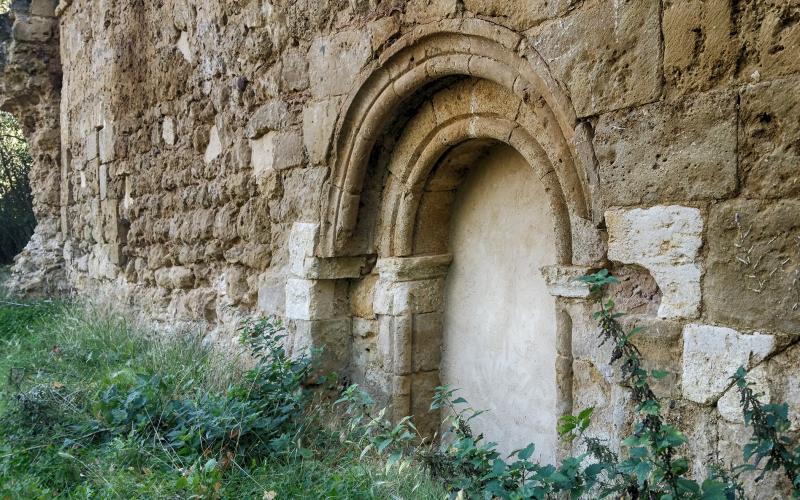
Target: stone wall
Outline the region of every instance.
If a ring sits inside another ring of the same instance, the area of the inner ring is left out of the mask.
[[[60,161],[59,110],[62,72],[59,56],[59,36],[58,21],[55,16],[55,0],[16,0],[11,3],[10,11],[0,17],[0,108],[14,115],[18,120],[29,143],[32,159],[30,178],[33,189],[33,207],[37,220],[37,226],[30,242],[15,261],[14,274],[9,284],[12,289],[31,294],[47,294],[64,292],[69,289],[63,264],[63,235],[59,230],[59,211],[64,201],[60,197]]]
[[[325,345],[327,367],[339,369],[385,398],[397,415],[415,413],[422,418],[439,370],[418,363],[441,343],[442,328],[426,325],[424,315],[443,311],[444,284],[449,262],[447,231],[453,196],[474,159],[499,142],[517,149],[543,184],[553,220],[556,265],[542,269],[556,303],[557,411],[596,405],[597,435],[616,437],[628,427],[627,394],[605,348],[598,349],[585,292],[569,278],[609,263],[625,279],[617,301],[648,329],[638,342],[648,362],[671,372],[658,389],[675,400],[669,416],[690,433],[698,451],[694,467],[701,472],[710,453],[733,460],[744,438],[727,378],[742,364],[773,399],[789,402],[794,426],[800,429],[800,305],[800,3],[794,0],[476,0],[120,1],[61,0],[57,31],[35,0],[17,20],[9,54],[31,43],[47,71],[25,76],[4,67],[4,89],[16,82],[45,96],[10,109],[48,143],[35,141],[38,238],[30,247],[55,246],[61,253],[70,285],[81,293],[109,297],[168,322],[208,322],[213,337],[228,341],[238,318],[258,312],[282,315],[291,323],[294,346]],[[63,77],[58,115],[58,81],[51,49],[59,31]],[[24,256],[17,267],[21,277],[37,272]],[[51,145],[60,136],[60,157]]]

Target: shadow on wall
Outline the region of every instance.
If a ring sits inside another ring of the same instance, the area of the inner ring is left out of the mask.
[[[27,143],[17,122],[13,116],[5,112],[0,112],[0,264],[10,264],[15,256],[26,246],[34,231],[36,221],[33,210],[32,195],[29,178],[32,161]]]

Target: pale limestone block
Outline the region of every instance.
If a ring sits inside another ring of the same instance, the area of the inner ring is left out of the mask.
[[[209,135],[209,141],[204,155],[204,159],[207,164],[211,163],[215,159],[221,154],[222,150],[222,145],[218,129],[216,125],[211,128]]]
[[[162,138],[165,144],[170,145],[170,146],[175,145],[176,139],[176,135],[174,119],[171,117],[164,117],[162,124]]]
[[[372,337],[376,335],[378,331],[378,321],[374,319],[367,319],[356,316],[352,318],[353,323],[352,330],[354,336],[365,338]]]
[[[734,385],[726,391],[717,403],[717,410],[724,419],[732,423],[744,424],[744,419],[743,411],[740,402],[740,396],[738,387]],[[746,377],[747,381],[753,384],[751,387],[754,392],[762,403],[769,403],[771,399],[771,395],[766,371],[762,366],[758,366],[749,372]]]
[[[108,166],[105,164],[101,164],[98,169],[99,187],[99,195],[101,202],[107,198],[108,184]]]
[[[46,42],[51,38],[53,30],[53,23],[52,19],[41,17],[35,17],[19,16],[12,26],[12,35],[14,40],[24,42]]]
[[[193,61],[193,52],[190,46],[188,33],[186,31],[182,31],[176,44],[176,48],[180,51],[185,60],[191,64]]]
[[[337,257],[331,258],[309,257],[305,258],[302,269],[294,269],[291,271],[300,277],[310,279],[332,279],[357,278],[361,276],[361,271],[364,267],[366,263],[364,257],[355,256],[357,257]]]
[[[701,298],[700,281],[702,272],[698,259],[702,242],[703,218],[699,209],[679,206],[657,206],[645,209],[615,209],[606,212],[609,241],[608,259],[627,264],[637,264],[649,270],[662,292],[662,301],[657,314],[662,318],[692,318],[698,316]]]
[[[444,278],[437,278],[425,280],[396,282],[384,279],[379,279],[376,285],[374,304],[374,313],[380,315],[391,315],[414,314],[442,311],[444,304],[443,294]]]
[[[313,164],[325,164],[330,146],[331,139],[338,114],[338,109],[341,101],[338,97],[324,100],[310,103],[306,105],[303,111],[303,138],[305,147]]]
[[[376,264],[376,269],[382,280],[397,282],[408,281],[423,280],[445,276],[448,270],[453,258],[452,254],[443,254],[439,255],[416,257],[395,257],[379,259]]]
[[[114,128],[113,123],[104,121],[103,127],[98,132],[98,154],[101,163],[108,163],[114,160],[115,156],[114,143],[115,138],[114,135]]]
[[[313,257],[319,236],[319,225],[315,223],[295,222],[292,226],[289,238],[288,244],[290,263],[293,271],[302,269],[304,265],[306,257]]]
[[[260,107],[250,118],[245,128],[245,134],[247,138],[254,139],[263,135],[267,132],[281,129],[287,122],[289,118],[288,108],[286,102],[278,99],[274,99]]]
[[[86,135],[85,150],[85,160],[89,161],[93,160],[98,157],[99,153],[98,142],[98,132],[93,128],[88,131]]]
[[[335,284],[333,280],[312,280],[293,278],[289,278],[286,283],[286,316],[291,319],[312,320],[330,318],[333,314]]]
[[[352,342],[350,318],[339,318],[314,321],[297,320],[293,322],[292,356],[310,355],[311,349],[322,349],[322,355],[317,367],[321,372],[326,374],[332,371],[340,371],[346,368]]]
[[[357,76],[364,65],[372,55],[371,43],[369,34],[358,31],[346,31],[330,36],[319,37],[313,40],[308,54],[309,62],[309,73],[311,93],[316,98],[347,94],[354,87]]]
[[[588,297],[590,293],[589,286],[585,283],[578,281],[579,277],[584,276],[590,272],[590,268],[579,266],[572,266],[550,265],[541,268],[541,272],[545,280],[549,293],[554,296],[574,298],[584,298]]]
[[[730,379],[741,365],[747,370],[763,360],[775,349],[775,339],[772,335],[754,334],[742,334],[730,328],[698,324],[689,324],[683,328],[683,394],[686,399],[703,404],[714,402],[732,383]]]
[[[274,171],[295,167],[301,165],[303,161],[303,146],[299,132],[270,132],[257,139],[250,140],[251,152],[251,163],[253,170],[253,174],[258,180]]]

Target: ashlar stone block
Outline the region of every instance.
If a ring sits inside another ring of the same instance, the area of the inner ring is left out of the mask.
[[[663,294],[658,314],[662,318],[693,318],[699,314],[701,295],[700,281],[702,272],[698,258],[702,243],[703,219],[700,209],[678,206],[656,206],[645,209],[615,209],[606,212],[609,240],[608,259],[627,264],[637,264],[649,270]]]
[[[611,206],[663,203],[673,200],[699,200],[724,198],[737,188],[737,128],[736,93],[728,91],[702,94],[672,102],[662,102],[637,108],[602,115],[597,124],[594,141],[600,172],[601,187],[606,203]]]
[[[558,296],[572,298],[585,298],[589,296],[590,290],[588,285],[579,281],[577,279],[589,273],[591,268],[579,266],[568,266],[552,265],[543,267],[542,266],[541,271],[550,294],[554,296]]]
[[[655,101],[661,93],[660,37],[660,0],[603,0],[589,3],[562,18],[544,23],[526,32],[530,42],[543,57],[557,78],[564,83],[569,91],[578,117],[586,116]]]
[[[800,122],[797,118],[800,114],[800,77],[763,83],[746,87],[741,92],[740,104],[739,151],[739,161],[742,178],[742,191],[747,198],[763,198],[796,197],[800,196],[800,177],[798,166],[800,162],[800,145],[797,140],[800,135]]]
[[[294,278],[289,278],[286,283],[286,316],[291,319],[310,320],[327,319],[332,317],[334,313],[334,304],[335,284],[334,280],[314,280]]]
[[[270,132],[259,138],[250,141],[251,151],[251,163],[253,170],[253,175],[260,180],[272,172],[302,165],[303,161],[303,145],[299,132],[293,131],[286,132]]]
[[[362,67],[369,59],[372,53],[370,38],[369,34],[359,31],[344,31],[331,36],[325,36],[314,39],[308,54],[310,87],[312,95],[316,98],[323,98],[331,96],[347,94],[355,84],[356,79]]]
[[[175,144],[176,140],[176,135],[174,119],[171,117],[164,117],[162,124],[162,138],[165,144],[171,146]]]
[[[443,294],[444,278],[440,278],[425,280],[396,282],[381,278],[376,285],[374,304],[374,313],[380,315],[391,315],[416,314],[442,311],[444,304]]]
[[[712,205],[709,213],[707,239],[706,273],[703,282],[704,310],[710,322],[744,328],[791,333],[800,332],[800,200],[732,200]]]
[[[740,366],[748,369],[765,359],[775,348],[775,339],[772,335],[755,334],[742,334],[731,328],[699,324],[689,324],[683,328],[683,364],[682,383],[683,395],[688,400],[703,404],[715,402],[732,383],[730,379]]]
[[[338,110],[341,100],[336,97],[310,103],[303,109],[303,137],[305,147],[313,164],[322,164],[326,162],[332,136],[338,114]]]

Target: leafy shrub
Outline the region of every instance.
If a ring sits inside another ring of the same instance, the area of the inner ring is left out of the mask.
[[[134,434],[158,439],[184,459],[191,461],[204,457],[264,456],[284,449],[288,443],[288,436],[296,429],[308,398],[302,384],[308,375],[311,364],[310,356],[290,358],[280,343],[283,337],[280,325],[269,319],[245,322],[241,329],[242,339],[249,347],[256,361],[255,367],[247,372],[242,384],[232,387],[224,394],[205,393],[194,399],[170,399],[169,394],[179,382],[169,375],[135,375],[129,370],[114,374],[110,386],[101,393],[94,407],[94,413],[100,416],[99,424],[105,427],[110,437]]]

